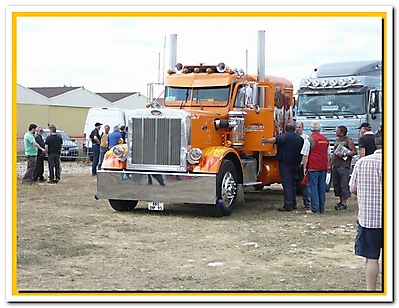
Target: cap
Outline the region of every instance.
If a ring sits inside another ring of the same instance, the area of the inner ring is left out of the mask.
[[[104,124],[97,122],[95,124],[96,127]]]
[[[361,129],[363,127],[371,129],[371,125],[368,123],[362,123],[359,127],[358,129]]]
[[[321,127],[320,128],[320,123],[316,122],[313,122],[310,127],[310,130],[313,131],[320,131]]]

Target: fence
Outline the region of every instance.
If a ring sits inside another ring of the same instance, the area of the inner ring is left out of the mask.
[[[76,146],[72,144],[65,144],[61,151],[61,159],[64,160],[88,160],[90,159],[89,154],[84,152],[83,149],[83,145],[86,144],[87,139],[82,137],[83,138],[71,138],[75,141],[73,141],[76,145]],[[17,156],[20,157],[25,157],[25,150],[24,146],[23,137],[18,137],[17,140]]]

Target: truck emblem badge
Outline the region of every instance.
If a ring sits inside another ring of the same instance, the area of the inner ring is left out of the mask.
[[[162,114],[163,113],[159,110],[155,109],[156,110],[151,110],[151,114],[155,116],[161,116]]]

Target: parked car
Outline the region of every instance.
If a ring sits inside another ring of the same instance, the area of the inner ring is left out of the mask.
[[[60,155],[61,160],[75,160],[79,153],[79,150],[77,145],[74,141],[76,140],[75,139],[71,139],[68,135],[68,134],[61,130],[57,129],[57,134],[59,134],[63,140],[63,145],[61,149],[61,157]],[[45,128],[42,136],[44,141],[45,141],[48,135],[50,135],[50,130]],[[47,155],[46,153],[45,159],[47,159]]]

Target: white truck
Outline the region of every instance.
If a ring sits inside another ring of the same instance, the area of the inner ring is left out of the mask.
[[[91,141],[89,137],[91,132],[95,127],[96,122],[102,123],[102,132],[104,129],[105,124],[110,126],[110,132],[112,132],[115,125],[123,125],[127,128],[127,116],[129,111],[125,109],[118,108],[98,107],[94,107],[89,109],[86,119],[84,129],[84,135],[85,141],[83,146],[83,150],[89,157],[92,162],[92,145]]]
[[[367,61],[357,61],[326,63],[315,69],[316,73],[316,77],[301,80],[297,94],[296,106],[297,108],[297,117],[296,121],[301,121],[304,125],[304,132],[310,135],[310,126],[313,121],[318,121],[321,126],[321,133],[327,137],[330,142],[330,146],[333,146],[336,138],[336,128],[340,125],[345,125],[348,129],[347,137],[352,138],[357,148],[360,133],[359,126],[364,122],[370,123],[373,131],[377,130],[382,121],[383,103],[382,64],[381,60],[369,60]],[[352,161],[352,167],[356,162],[358,158],[356,155]]]

